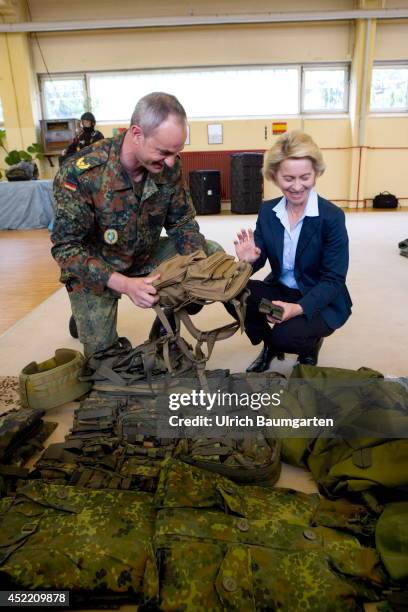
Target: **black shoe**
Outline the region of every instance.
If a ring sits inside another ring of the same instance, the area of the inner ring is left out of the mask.
[[[73,338],[78,339],[79,336],[76,321],[72,314],[69,321],[69,330],[70,334]]]
[[[158,339],[169,334],[157,315],[151,327],[149,335],[149,341],[153,341]],[[171,308],[165,308],[164,313],[169,321],[170,325],[174,332],[176,331],[176,324],[174,316],[173,309]]]
[[[318,357],[321,347],[323,343],[323,337],[317,343],[314,349],[310,353],[299,354],[298,359],[298,363],[303,365],[307,365],[316,366],[318,362]]]
[[[276,357],[283,360],[284,356],[280,353],[277,353],[272,347],[265,343],[263,349],[252,363],[247,367],[246,372],[263,372],[269,369],[272,359]]]

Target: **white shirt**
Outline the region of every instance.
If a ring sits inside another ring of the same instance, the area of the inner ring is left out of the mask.
[[[303,221],[306,216],[312,217],[319,216],[318,203],[318,196],[316,191],[312,189],[309,194],[309,197],[303,215],[291,230],[286,204],[287,206],[286,198],[282,197],[278,204],[273,209],[282,224],[284,228],[284,238],[281,276],[279,278],[279,282],[291,288],[299,289],[294,275],[294,271],[296,252]]]

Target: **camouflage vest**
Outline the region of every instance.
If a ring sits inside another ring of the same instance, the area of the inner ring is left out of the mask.
[[[36,464],[35,476],[49,480],[95,488],[140,489],[147,491],[155,491],[163,461],[169,457],[175,457],[209,471],[222,474],[240,483],[262,483],[270,485],[275,483],[280,473],[280,442],[260,431],[253,435],[228,435],[201,433],[199,429],[178,429],[176,434],[169,426],[169,393],[187,393],[200,388],[200,380],[190,372],[181,378],[158,378],[153,389],[146,381],[126,387],[118,387],[106,385],[96,387],[89,397],[82,401],[75,413],[73,426],[64,443],[51,445]],[[207,381],[211,390],[232,393],[272,393],[281,386],[281,378],[274,374],[231,374],[226,370],[207,371]],[[230,415],[239,413],[239,409],[231,409]]]

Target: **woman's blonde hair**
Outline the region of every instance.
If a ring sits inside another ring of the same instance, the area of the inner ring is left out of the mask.
[[[282,161],[291,158],[307,158],[311,161],[317,176],[322,175],[326,168],[321,151],[317,145],[309,135],[299,130],[294,130],[286,133],[278,139],[270,150],[265,154],[263,169],[263,175],[266,180],[271,180],[276,183],[276,174]]]

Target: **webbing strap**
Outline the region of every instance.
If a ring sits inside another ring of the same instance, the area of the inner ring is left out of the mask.
[[[201,347],[204,342],[207,344],[207,354],[205,357],[206,361],[210,358],[216,341],[222,340],[232,337],[239,328],[239,323],[236,321],[221,327],[208,331],[201,331],[194,325],[188,313],[184,310],[181,310],[175,313],[176,320],[178,316],[191,335],[198,341],[197,347],[201,352]]]
[[[101,376],[109,380],[115,384],[121,386],[126,386],[126,382],[122,376],[106,365],[102,363],[95,372],[94,376],[99,379]]]
[[[166,331],[169,336],[174,336],[174,333],[169,321],[167,317],[161,307],[157,304],[153,306],[156,313],[156,314],[160,320]]]

